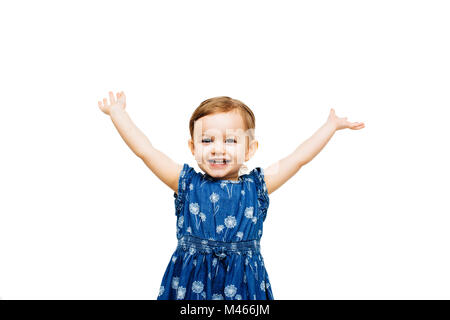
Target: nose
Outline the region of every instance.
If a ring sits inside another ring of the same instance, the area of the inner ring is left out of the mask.
[[[225,153],[224,150],[224,143],[221,141],[217,141],[220,139],[216,139],[216,141],[214,141],[213,148],[214,155],[215,154],[223,155]]]

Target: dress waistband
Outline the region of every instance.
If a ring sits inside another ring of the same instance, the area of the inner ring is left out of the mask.
[[[213,240],[199,238],[194,236],[187,235],[183,235],[178,241],[178,248],[181,248],[186,251],[189,250],[189,253],[192,254],[196,253],[197,251],[203,253],[214,253],[220,257],[225,257],[227,252],[241,254],[247,254],[252,255],[252,253],[256,253],[260,252],[260,241],[258,240],[243,241],[237,242],[225,242]]]

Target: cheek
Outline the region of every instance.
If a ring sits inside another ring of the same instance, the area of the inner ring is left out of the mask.
[[[231,147],[228,149],[230,155],[235,158],[241,159],[245,158],[245,146],[241,144],[238,144]]]
[[[195,148],[194,153],[195,158],[199,159],[200,158],[201,158],[204,151],[204,148],[201,146],[197,145]]]
[[[237,152],[241,153],[245,153],[246,148],[245,144],[241,143],[239,144],[238,144],[236,148]]]
[[[239,148],[240,148],[238,144],[235,144],[231,145],[231,144],[226,146],[226,150],[228,154],[233,155],[237,154],[239,152]]]
[[[207,146],[205,147],[203,146],[199,148],[196,151],[197,155],[199,158],[204,157],[206,158],[207,157],[209,152],[209,148]]]

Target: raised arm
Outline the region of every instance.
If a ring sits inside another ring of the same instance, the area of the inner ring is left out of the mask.
[[[99,101],[99,107],[105,114],[109,115],[114,125],[122,138],[129,147],[138,157],[142,159],[147,166],[158,178],[177,193],[179,175],[183,166],[175,162],[159,150],[155,149],[149,140],[133,122],[125,110],[126,104],[126,98],[123,92],[117,93],[117,100],[113,93],[109,91],[110,104],[107,103],[107,98],[103,99],[103,104]]]
[[[311,161],[325,146],[337,130],[348,128],[354,130],[358,130],[364,128],[364,123],[360,122],[351,122],[347,121],[347,117],[344,118],[340,118],[336,116],[334,109],[331,109],[329,117],[325,124],[321,127],[308,139],[301,144],[293,153],[269,166],[268,168],[264,169],[264,173],[267,189],[269,194],[277,189],[298,172],[301,167]]]

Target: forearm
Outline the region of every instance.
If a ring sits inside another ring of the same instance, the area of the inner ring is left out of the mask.
[[[301,144],[294,152],[294,157],[299,164],[303,165],[309,162],[321,151],[331,138],[334,134],[336,132],[336,128],[334,124],[328,121],[324,125],[317,130],[312,136]]]
[[[110,113],[110,117],[114,125],[122,138],[128,146],[138,157],[142,157],[143,154],[154,148],[149,140],[133,122],[125,110],[121,108],[113,108]]]

